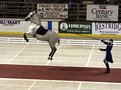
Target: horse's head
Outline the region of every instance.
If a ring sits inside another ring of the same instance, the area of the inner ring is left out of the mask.
[[[29,21],[34,15],[36,12],[37,11],[33,11],[29,13],[30,14],[25,17],[25,21]]]
[[[36,11],[31,11],[33,12],[30,12],[28,16],[25,17],[25,21],[29,21],[40,26],[41,26],[41,21],[39,16]]]

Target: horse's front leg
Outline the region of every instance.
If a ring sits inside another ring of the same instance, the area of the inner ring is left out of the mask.
[[[24,35],[24,40],[26,40],[26,42],[29,42],[29,38],[28,40],[27,36],[25,32],[24,34],[23,37]]]

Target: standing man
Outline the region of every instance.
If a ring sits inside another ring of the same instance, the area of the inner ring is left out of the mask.
[[[104,59],[104,63],[106,67],[106,69],[105,73],[110,73],[109,61],[110,63],[114,63],[113,62],[111,51],[113,47],[113,39],[109,39],[109,41],[104,41],[106,40],[101,39],[101,43],[102,42],[107,45],[106,48],[107,49],[103,49],[99,48],[100,51],[106,51],[106,55]]]

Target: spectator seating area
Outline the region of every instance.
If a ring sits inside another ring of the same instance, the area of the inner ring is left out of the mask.
[[[74,21],[85,21],[86,19],[86,5],[89,4],[99,4],[99,1],[103,1],[101,0],[0,0],[0,18],[24,18],[30,11],[38,9],[37,8],[37,4],[40,3],[65,3],[69,5],[69,9],[68,11],[69,15],[67,19],[65,20]],[[119,21],[121,21],[121,14],[120,16],[121,11],[119,9]],[[121,1],[121,0],[118,0],[120,1]],[[120,4],[119,5],[120,7]]]

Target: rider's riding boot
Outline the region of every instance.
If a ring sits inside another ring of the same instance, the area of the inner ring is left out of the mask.
[[[107,63],[105,63],[106,67],[106,69],[105,73],[110,73],[110,71],[109,64]]]

